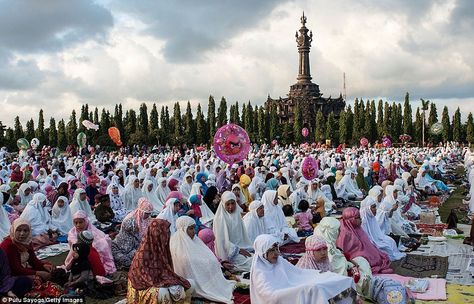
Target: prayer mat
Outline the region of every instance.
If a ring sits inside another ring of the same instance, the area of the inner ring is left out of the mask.
[[[474,303],[474,286],[468,286],[453,284],[447,284],[447,301],[416,301],[416,303],[431,304],[449,304],[470,303]]]
[[[395,261],[390,264],[395,273],[404,276],[419,278],[429,278],[433,276],[440,278],[445,278],[448,270],[448,257],[432,256],[427,256],[410,254],[406,256],[406,257],[399,261]]]
[[[236,291],[233,292],[234,300],[234,304],[251,304],[250,297],[250,295],[248,294],[243,294]],[[201,298],[192,298],[191,303],[192,304],[212,304],[217,303],[219,302],[214,302]]]
[[[284,254],[301,254],[305,252],[305,239],[301,239],[299,243],[292,243],[286,244],[280,247],[280,252]]]

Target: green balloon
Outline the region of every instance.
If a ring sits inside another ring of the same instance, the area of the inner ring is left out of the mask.
[[[443,125],[441,123],[437,122],[435,123],[431,126],[430,131],[432,134],[437,135],[441,134],[443,130]]]
[[[29,148],[29,144],[28,140],[24,138],[21,138],[17,140],[17,147],[21,150],[25,150]]]
[[[79,134],[78,132],[77,138],[77,142],[78,146],[82,148],[86,146],[87,138],[86,134],[84,132],[80,132]]]

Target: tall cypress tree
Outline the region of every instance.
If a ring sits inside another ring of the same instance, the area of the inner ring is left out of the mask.
[[[294,141],[298,144],[300,144],[304,139],[302,135],[301,131],[303,127],[303,117],[302,108],[301,108],[298,103],[295,108],[294,116],[293,131],[293,135]]]
[[[451,131],[451,127],[448,109],[447,106],[444,106],[442,114],[442,117],[441,122],[443,126],[442,134],[442,138],[444,142],[447,142],[451,140],[452,138]]]
[[[353,114],[351,106],[349,105],[346,111],[346,122],[347,138],[346,143],[350,143],[352,138],[353,122]]]
[[[175,144],[179,144],[183,142],[182,135],[184,130],[183,129],[181,114],[181,111],[179,102],[176,102],[174,106],[173,113],[173,124],[172,122],[173,130],[173,140]]]
[[[145,103],[143,103],[140,105],[139,112],[139,116],[138,121],[139,129],[142,134],[146,136],[148,135],[149,125],[148,118],[147,107]]]
[[[81,110],[80,118],[79,119],[78,132],[83,132],[87,129],[82,125],[82,121],[90,119],[89,118],[89,114],[88,105],[86,104],[87,105],[82,105]]]
[[[160,144],[164,144],[168,143],[168,138],[169,134],[167,131],[168,127],[169,127],[167,123],[166,122],[165,111],[165,107],[163,106],[161,107],[160,118],[160,123],[159,136],[159,140]]]
[[[361,130],[362,130],[360,114],[360,107],[358,98],[356,98],[354,104],[354,111],[353,122],[352,139],[354,142],[358,142],[361,136]]]
[[[187,144],[191,145],[195,143],[196,139],[196,128],[194,124],[193,116],[190,103],[188,100],[184,119],[184,136]]]
[[[364,133],[366,137],[370,142],[374,142],[377,137],[377,129],[375,118],[375,116],[372,116],[372,112],[368,110],[366,111],[365,112],[365,126]]]
[[[49,139],[49,145],[53,147],[56,147],[58,143],[58,132],[57,132],[55,119],[52,117],[50,118],[49,131],[49,135],[48,133]]]
[[[243,103],[242,108],[241,125],[247,132],[249,135],[250,137],[250,134],[247,123],[247,107],[245,103]]]
[[[72,111],[69,122],[68,122],[66,130],[66,134],[67,142],[68,144],[72,144],[76,143],[77,133],[77,125],[76,114],[75,110],[72,110]]]
[[[335,143],[336,139],[337,131],[337,126],[334,114],[332,111],[328,116],[326,124],[326,130],[325,135],[326,139],[330,139],[332,143]]]
[[[454,115],[453,120],[453,140],[457,142],[461,142],[463,141],[462,134],[461,115],[459,107],[458,107]]]
[[[34,122],[33,119],[30,119],[26,124],[26,130],[25,137],[29,140],[33,139],[35,136]]]
[[[46,141],[44,131],[45,126],[44,124],[44,120],[43,111],[44,110],[40,109],[38,119],[38,123],[37,128],[35,132],[35,137],[39,139],[40,143],[44,143]]]
[[[198,104],[196,116],[196,143],[198,144],[202,144],[208,142],[207,135],[208,135],[207,131],[206,124],[203,113],[202,112],[201,106],[202,105]]]
[[[418,106],[417,108],[415,118],[415,123],[414,128],[415,130],[413,138],[414,141],[420,143],[422,142],[423,122],[423,118],[420,112],[420,108]]]
[[[339,143],[347,143],[348,139],[347,124],[347,114],[345,110],[343,110],[340,112],[339,121]]]
[[[219,105],[217,119],[217,129],[227,123],[227,106],[226,99],[223,97],[222,97]]]
[[[254,123],[254,112],[252,106],[249,101],[246,108],[246,114],[245,121],[246,119],[245,125],[246,123],[246,129],[250,137],[251,141],[255,141],[255,132],[254,132],[257,127]]]
[[[315,141],[318,142],[324,142],[326,130],[326,125],[323,113],[321,112],[323,111],[318,111],[316,115],[316,119],[315,136]],[[301,132],[301,128],[300,131],[298,132]]]
[[[208,108],[207,123],[209,130],[209,137],[211,141],[213,140],[216,130],[216,115],[215,108],[216,110],[215,101],[212,95],[209,97]]]
[[[159,135],[158,133],[159,127],[159,118],[157,108],[155,103],[153,103],[153,105],[152,109],[150,113],[149,130],[150,135],[154,138],[157,139]]]
[[[430,106],[430,108],[428,120],[428,127],[431,127],[434,123],[438,122],[438,116],[436,107],[435,103],[431,103]]]
[[[15,117],[15,126],[12,128],[14,129],[13,133],[16,139],[17,140],[21,138],[25,137],[25,133],[23,130],[23,128],[20,121],[20,117],[16,116],[18,117]]]
[[[382,136],[385,135],[390,134],[391,128],[391,117],[392,119],[391,112],[392,110],[388,102],[385,102],[384,105],[384,124]]]
[[[137,120],[136,113],[133,109],[129,109],[131,110],[127,111],[126,117],[125,132],[126,133],[130,135],[134,134],[136,132],[137,128]]]
[[[277,106],[276,104],[272,104],[271,106],[270,119],[270,132],[269,137],[270,141],[274,139],[277,139],[281,135],[279,123],[279,119],[277,113]]]
[[[260,106],[258,110],[258,138],[259,142],[264,142],[266,141],[265,136],[266,125],[265,120],[265,112],[263,106]]]
[[[472,144],[474,141],[474,121],[473,116],[471,112],[470,111],[467,118],[466,127],[466,139],[469,144]]]
[[[378,101],[377,112],[377,138],[381,138],[383,135],[385,123],[384,125],[384,107],[383,102],[381,99]]]
[[[58,124],[58,136],[57,134],[58,142],[58,147],[62,150],[64,150],[66,147],[68,143],[67,138],[65,122],[63,119],[61,119]]]
[[[405,96],[404,106],[403,113],[403,131],[404,133],[409,135],[413,135],[413,130],[412,113],[412,109],[409,100],[409,93],[407,92]]]

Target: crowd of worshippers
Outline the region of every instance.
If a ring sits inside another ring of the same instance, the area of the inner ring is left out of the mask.
[[[352,149],[330,150],[269,146],[263,145],[249,152],[247,160],[238,164],[228,165],[219,160],[212,151],[174,151],[136,155],[125,155],[118,152],[97,152],[93,155],[38,158],[28,158],[17,161],[3,161],[0,171],[0,239],[0,294],[11,297],[76,295],[101,296],[126,295],[128,303],[188,303],[192,297],[231,304],[238,274],[250,272],[250,296],[252,303],[325,303],[351,299],[355,302],[365,298],[380,303],[386,303],[387,296],[399,300],[389,303],[406,303],[407,296],[401,284],[374,274],[392,273],[390,262],[405,257],[404,251],[417,244],[410,236],[418,232],[413,220],[419,219],[422,208],[416,203],[429,195],[450,194],[453,166],[462,159],[467,150],[454,146],[431,148]],[[63,265],[57,267],[37,257],[37,250],[58,242],[67,243],[70,249]],[[279,253],[280,246],[305,240],[306,251],[295,266]],[[306,180],[301,173],[302,162],[308,154],[316,159],[319,169],[317,178]],[[128,277],[117,275],[128,270]]]

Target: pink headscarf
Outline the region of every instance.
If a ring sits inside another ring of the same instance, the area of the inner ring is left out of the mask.
[[[172,191],[177,191],[177,186],[179,182],[179,181],[173,178],[171,178],[168,182],[168,188]]]
[[[153,212],[153,206],[149,201],[147,198],[142,197],[138,200],[138,204],[136,209],[128,214],[124,219],[124,221],[129,218],[134,218],[136,226],[139,230],[139,235],[141,239],[144,235],[145,235],[148,228],[148,226],[152,219],[151,216],[144,220],[144,216],[147,212],[149,214]]]
[[[102,263],[104,264],[104,268],[107,274],[111,274],[117,271],[114,262],[111,250],[111,239],[101,231],[94,226],[88,219],[87,215],[84,211],[80,210],[73,215],[73,220],[81,218],[86,222],[86,228],[83,230],[87,230],[93,234],[94,238],[92,245],[98,252]],[[68,266],[72,262],[73,258],[73,254],[72,245],[77,243],[78,236],[81,231],[78,231],[75,226],[68,232],[68,242],[71,248],[67,257],[66,256],[65,265]]]
[[[345,255],[352,259],[359,256],[364,257],[369,263],[374,274],[384,272],[389,269],[390,261],[388,255],[385,253],[380,251],[370,240],[368,236],[361,226],[356,224],[356,218],[360,218],[359,210],[353,207],[348,207],[343,212],[339,235],[336,242],[336,246],[342,249]]]
[[[303,269],[314,269],[319,270],[322,272],[331,271],[330,263],[328,258],[324,261],[320,262],[316,261],[314,257],[314,251],[317,251],[327,247],[326,241],[322,238],[316,235],[312,235],[305,240],[305,246],[306,252],[298,262],[296,266]]]
[[[204,243],[213,253],[215,256],[215,236],[212,229],[207,228],[201,229],[198,234],[198,236]],[[216,257],[219,259],[217,256]]]
[[[182,193],[178,191],[171,191],[166,198],[165,201],[166,203],[169,199],[173,198],[179,200],[181,203],[181,199],[182,201],[184,197]]]
[[[99,193],[103,195],[107,194],[106,193],[106,192],[108,185],[108,181],[105,179],[103,179],[100,183]]]

